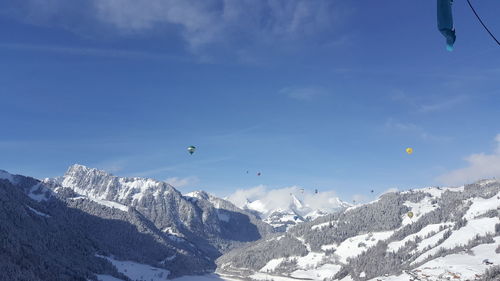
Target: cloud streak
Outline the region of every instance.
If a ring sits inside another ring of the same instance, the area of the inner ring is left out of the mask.
[[[448,141],[451,139],[448,137],[435,135],[430,133],[421,127],[415,124],[411,123],[405,123],[399,122],[393,119],[388,119],[385,124],[385,127],[387,130],[394,131],[415,136],[419,138],[424,141],[435,141],[440,142],[444,141]]]
[[[279,93],[288,96],[289,98],[301,101],[311,101],[313,100],[327,95],[328,93],[325,89],[317,87],[287,87],[280,90]]]
[[[459,96],[452,97],[446,100],[432,103],[418,105],[418,109],[419,111],[424,113],[431,112],[436,112],[445,110],[453,108],[454,106],[459,104],[465,101],[468,98],[464,95],[457,95]]]
[[[462,103],[466,101],[469,97],[463,94],[445,97],[445,99],[430,99],[424,100],[419,96],[411,96],[401,91],[397,91],[396,93],[392,95],[392,100],[405,104],[411,107],[415,110],[420,113],[429,113],[440,112],[444,111],[449,110]]]
[[[496,147],[492,154],[479,153],[470,155],[465,158],[465,161],[468,162],[468,166],[466,167],[450,171],[438,177],[437,180],[443,184],[452,185],[459,185],[486,178],[496,177],[500,177],[500,134],[498,134],[495,139],[496,143]]]
[[[343,19],[342,1],[328,0],[305,1],[299,0],[264,0],[260,1],[248,0],[207,0],[203,1],[191,0],[150,0],[146,1],[128,0],[109,0],[71,1],[71,5],[67,0],[27,0],[22,3],[4,4],[2,13],[26,23],[63,28],[87,35],[105,30],[119,36],[140,36],[147,34],[175,39],[182,38],[191,52],[199,53],[209,45],[225,46],[227,50],[235,50],[239,52],[246,52],[256,46],[276,46],[276,42],[287,42],[307,38],[312,42],[315,38],[319,43],[325,36],[318,36],[326,32],[332,38],[332,33]]]
[[[130,59],[155,60],[171,60],[187,62],[191,60],[182,57],[157,53],[138,51],[127,50],[111,49],[88,48],[47,45],[36,45],[12,43],[0,43],[0,48],[25,51],[35,51],[56,53],[69,55],[101,57],[115,58]]]
[[[193,185],[199,183],[199,181],[198,177],[194,176],[190,176],[190,177],[181,178],[177,177],[171,177],[164,180],[167,183],[175,187],[175,188],[179,188]]]

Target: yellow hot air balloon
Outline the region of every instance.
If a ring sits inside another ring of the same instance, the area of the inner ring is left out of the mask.
[[[407,154],[411,155],[413,152],[413,148],[410,147],[406,148],[406,150]]]
[[[407,215],[410,219],[414,216],[413,211],[412,213],[411,211],[407,213]]]

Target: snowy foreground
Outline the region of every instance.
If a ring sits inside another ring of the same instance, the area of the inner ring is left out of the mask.
[[[227,277],[222,276],[214,274],[209,274],[211,275],[197,276],[185,276],[180,278],[172,279],[172,281],[241,281],[241,279],[238,279]]]
[[[168,280],[175,281],[240,281],[240,279],[236,279],[227,277],[223,277],[215,274],[209,274],[211,275],[195,276],[184,276],[179,278],[173,279],[169,279]],[[101,281],[122,281],[122,280],[111,276],[105,275],[98,275],[98,279]],[[146,280],[151,280],[149,279],[143,279]],[[168,279],[162,279],[162,280],[166,280]]]
[[[369,280],[372,281],[395,281],[418,280],[474,280],[490,266],[483,263],[484,258],[495,264],[500,264],[500,255],[495,253],[495,249],[500,243],[500,237],[495,237],[495,243],[480,245],[471,249],[471,252],[454,254],[432,260],[413,270],[397,276],[383,276]],[[152,280],[154,281],[167,280],[167,271],[146,265],[129,262],[119,262],[112,259],[108,258],[117,268],[120,272],[125,274],[133,280]],[[337,270],[339,266],[329,265],[325,265],[313,270],[301,270],[294,272],[291,277],[273,275],[260,272],[251,276],[252,279],[257,280],[292,281],[301,280],[321,280]],[[170,280],[177,281],[238,281],[243,280],[235,278],[211,274],[202,276],[185,276]],[[105,275],[98,275],[99,281],[121,281],[121,279]],[[348,276],[340,281],[352,281],[351,277]]]
[[[172,279],[168,279],[169,271],[164,269],[154,267],[149,265],[128,261],[119,261],[112,258],[103,256],[97,255],[98,257],[106,259],[112,263],[120,273],[122,273],[133,280],[162,281],[162,280],[183,281],[231,281],[242,280],[227,277],[223,277],[215,274],[211,274],[200,276],[185,276],[178,278]],[[99,281],[124,281],[120,279],[112,276],[106,275],[97,275]]]

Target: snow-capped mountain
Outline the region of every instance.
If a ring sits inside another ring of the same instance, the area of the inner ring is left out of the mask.
[[[131,178],[117,177],[100,170],[79,165],[72,165],[63,177],[52,179],[45,179],[44,183],[51,185],[56,193],[62,188],[70,189],[77,194],[72,200],[89,200],[108,207],[116,208],[125,212],[132,208],[143,215],[176,242],[185,241],[203,250],[208,257],[213,259],[222,252],[241,242],[254,241],[272,230],[259,220],[252,214],[239,209],[227,201],[216,198],[205,193],[196,200],[189,196],[184,196],[172,186],[164,182],[146,178]],[[239,226],[236,230],[235,225]]]
[[[86,207],[89,211],[102,212],[102,216],[95,216],[75,208],[70,207],[40,181],[33,178],[12,174],[2,171],[0,181],[0,241],[3,241],[0,253],[0,280],[95,280],[95,274],[102,274],[127,280],[126,275],[121,274],[112,264],[101,258],[97,257],[96,253],[108,254],[113,253],[122,258],[130,258],[151,264],[157,264],[162,258],[178,254],[178,262],[191,266],[191,271],[206,268],[199,273],[206,271],[211,265],[203,257],[199,258],[194,251],[177,249],[155,234],[146,222],[134,213],[117,212],[109,208],[97,208],[95,203],[81,204],[81,208]],[[173,268],[172,277],[186,271],[181,266],[176,266],[172,263],[167,266]],[[134,223],[125,223],[127,219]]]
[[[455,188],[442,188],[434,187],[387,193],[370,203],[348,207],[313,220],[297,224],[286,232],[265,234],[271,232],[271,227],[249,212],[240,209],[231,203],[200,190],[182,196],[173,186],[150,179],[117,177],[102,171],[76,165],[71,167],[63,177],[41,181],[28,177],[10,174],[0,169],[0,241],[5,241],[0,252],[0,280],[163,280],[177,276],[207,273],[216,269],[223,276],[234,276],[256,280],[337,280],[342,281],[457,280],[500,281],[500,181],[486,180]],[[289,215],[303,215],[308,206],[296,197],[291,197],[289,208],[282,209],[280,215],[293,210]],[[269,213],[263,201],[246,203]],[[266,219],[273,218],[272,212]]]
[[[8,248],[0,254],[0,260],[8,260],[17,252],[32,255],[36,261],[32,266],[35,271],[24,274],[18,264],[0,263],[1,268],[10,274],[6,277],[0,273],[0,280],[80,280],[93,279],[93,274],[118,277],[127,280],[132,276],[130,270],[120,271],[121,265],[134,265],[138,268],[156,268],[143,276],[150,276],[149,280],[162,280],[185,274],[198,274],[213,271],[215,267],[214,260],[224,252],[247,242],[256,240],[272,231],[271,227],[261,221],[255,216],[236,207],[231,203],[202,192],[198,198],[184,196],[173,187],[163,182],[150,179],[117,177],[103,171],[74,164],[63,177],[41,181],[0,171],[0,187],[1,201],[7,200],[0,218],[2,232],[0,236],[1,241],[11,241],[22,248]],[[54,253],[64,257],[67,262],[54,265],[51,272],[38,268],[44,264],[51,264],[60,259],[50,255],[44,256],[44,252],[50,252],[52,237],[63,237]],[[65,268],[71,268],[71,264],[80,264],[67,272],[76,278],[57,278]],[[38,245],[38,240],[49,248]],[[81,245],[74,245],[77,241],[81,241]],[[15,229],[24,230],[19,234]]]
[[[500,280],[500,182],[492,179],[456,188],[434,188],[414,189],[410,191],[389,193],[368,204],[353,206],[342,211],[312,221],[299,224],[285,233],[277,234],[228,253],[217,260],[218,270],[221,274],[244,275],[256,280],[294,280],[298,279],[319,280],[340,280],[345,281],[356,280],[385,281],[408,280]]]
[[[259,215],[263,220],[265,222],[271,225],[275,230],[280,232],[287,231],[290,227],[302,222],[313,220],[317,218],[342,209],[352,206],[336,197],[328,198],[328,205],[322,208],[315,209],[302,201],[295,194],[290,193],[289,198],[282,198],[282,202],[287,205],[283,207],[273,208],[275,204],[275,200],[272,201],[263,199],[258,199],[251,202],[247,199],[245,204],[239,207],[245,210],[247,210]],[[322,196],[317,194],[313,196]]]

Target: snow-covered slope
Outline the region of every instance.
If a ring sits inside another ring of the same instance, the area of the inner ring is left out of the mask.
[[[161,268],[157,268],[152,266],[131,261],[120,261],[113,258],[99,255],[97,257],[105,259],[111,262],[117,269],[121,273],[133,280],[139,280],[162,281],[167,280],[169,275],[170,275],[170,271]]]
[[[202,191],[189,194],[184,196],[172,186],[164,182],[148,178],[130,177],[118,177],[103,171],[77,164],[70,167],[63,177],[44,180],[44,184],[51,187],[57,194],[65,194],[70,190],[75,194],[69,194],[64,197],[77,207],[80,201],[90,201],[111,209],[122,212],[136,212],[152,223],[151,227],[156,228],[159,234],[179,246],[201,251],[201,256],[211,261],[224,252],[244,242],[254,241],[272,231],[271,227],[262,222],[254,215],[238,208],[231,203]]]
[[[31,192],[44,189],[43,185],[37,180],[26,176],[1,174],[5,178],[0,180],[0,240],[2,244],[0,254],[0,280],[85,280],[84,277],[89,277],[96,273],[103,273],[114,274],[113,269],[109,267],[106,262],[97,260],[93,255],[95,248],[107,243],[103,239],[99,241],[94,234],[96,229],[84,227],[88,221],[95,225],[99,220],[112,229],[115,225],[110,221],[104,222],[100,219],[70,208],[50,194],[46,197],[44,193],[36,194],[40,197],[31,198]],[[123,235],[130,237],[131,233]],[[38,186],[34,191],[33,186]],[[132,244],[128,247],[134,248]]]
[[[14,180],[13,175],[12,175],[9,173],[3,170],[0,170],[0,179],[4,179],[10,181],[11,183],[15,183]]]
[[[121,178],[99,170],[79,165],[72,165],[63,177],[40,181],[32,178],[10,174],[4,171],[0,172],[0,186],[5,185],[21,194],[21,200],[13,202],[26,217],[49,225],[63,221],[71,221],[68,227],[92,242],[91,246],[79,249],[87,255],[92,254],[91,260],[95,258],[93,254],[97,252],[114,257],[112,262],[117,268],[126,267],[144,268],[135,276],[130,276],[133,280],[142,278],[148,268],[154,268],[153,273],[149,274],[147,279],[164,279],[170,273],[169,277],[174,277],[184,274],[196,274],[209,272],[215,268],[214,260],[222,253],[243,243],[256,240],[272,231],[271,227],[261,221],[252,214],[238,208],[231,203],[203,192],[192,194],[196,197],[184,196],[173,187],[164,182],[141,178]],[[120,269],[114,274],[99,274],[104,272],[94,271],[102,279],[119,278]],[[88,275],[93,266],[89,266],[87,260],[81,265],[88,268],[83,274]],[[18,216],[9,216],[15,226],[23,224],[17,221]],[[2,220],[1,225],[9,225],[10,221]],[[53,215],[59,212],[64,214],[63,218]],[[162,276],[153,274],[165,270]],[[50,237],[50,233],[45,233],[42,228],[41,233]],[[54,246],[43,238],[44,243]],[[113,271],[100,266],[108,272]],[[24,226],[21,229],[30,229]],[[81,271],[80,267],[74,268]]]
[[[460,280],[480,280],[486,269],[491,268],[489,275],[493,276],[495,271],[492,267],[500,264],[500,183],[494,180],[490,180],[455,188],[427,188],[395,193],[389,193],[370,203],[350,208],[310,222],[305,222],[290,229],[283,238],[257,241],[242,249],[237,249],[218,259],[218,272],[245,275],[258,280],[294,280],[301,278],[312,280]],[[407,215],[409,210],[415,214],[411,219]],[[500,275],[494,279],[484,279],[499,281]]]

